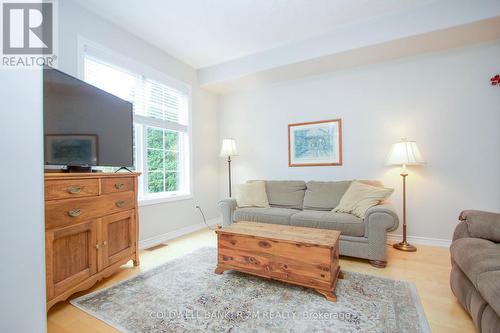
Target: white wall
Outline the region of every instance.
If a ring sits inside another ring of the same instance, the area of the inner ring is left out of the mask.
[[[207,218],[214,218],[218,216],[216,205],[218,197],[218,139],[217,96],[200,89],[195,70],[149,44],[97,16],[69,0],[59,1],[59,68],[64,71],[75,76],[78,76],[78,38],[81,37],[103,46],[123,57],[127,57],[134,61],[142,64],[173,78],[192,85],[193,153],[194,199],[140,207],[140,239],[142,240],[157,236],[177,229],[202,222],[200,215],[194,208],[195,204],[199,204],[205,211]]]
[[[500,70],[500,42],[453,50],[301,79],[264,87],[254,91],[237,93],[221,97],[220,137],[235,137],[241,156],[233,158],[234,184],[249,179],[299,179],[310,180],[381,179],[387,186],[397,189],[392,199],[397,208],[401,207],[401,190],[399,170],[383,165],[390,146],[402,137],[416,140],[427,162],[427,166],[411,168],[408,180],[408,213],[409,235],[433,238],[450,239],[460,211],[464,209],[477,209],[500,211],[500,88],[489,86],[489,79]],[[343,147],[344,165],[340,167],[288,167],[287,152],[287,123],[343,118]],[[226,195],[227,177],[225,164],[221,163],[221,197]]]
[[[0,174],[2,175],[0,197],[0,248],[2,269],[0,275],[0,332],[36,333],[46,331],[44,229],[42,130],[42,77],[40,71],[21,69],[2,69],[0,73],[0,131],[1,153]]]

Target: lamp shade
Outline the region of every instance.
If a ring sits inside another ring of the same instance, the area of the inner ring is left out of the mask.
[[[233,156],[237,156],[238,154],[236,147],[236,142],[234,139],[228,138],[227,139],[223,139],[221,148],[220,152],[220,156],[223,157]]]
[[[392,145],[390,152],[387,158],[386,165],[420,165],[425,163],[425,162],[421,154],[415,141],[407,141],[406,139],[402,139],[401,142],[396,143]]]

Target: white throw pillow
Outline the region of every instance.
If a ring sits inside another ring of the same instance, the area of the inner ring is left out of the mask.
[[[259,207],[266,208],[270,207],[269,204],[266,192],[265,183],[264,181],[255,181],[249,183],[237,185],[235,189],[235,198],[237,202],[237,207]]]
[[[348,213],[364,219],[367,210],[371,207],[378,205],[381,201],[385,200],[393,193],[394,189],[373,186],[357,181],[353,181],[347,190],[344,194],[336,208],[331,211],[336,212]]]

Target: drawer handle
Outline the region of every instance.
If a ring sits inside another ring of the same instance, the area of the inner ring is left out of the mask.
[[[76,209],[74,209],[67,212],[70,217],[76,217],[80,216],[81,212],[82,211],[78,208]]]
[[[75,186],[71,186],[67,188],[67,192],[71,194],[79,194],[81,191],[81,187]]]
[[[117,190],[118,188],[118,190],[123,188],[124,187],[124,183],[115,183],[115,185],[114,185]]]
[[[125,205],[125,201],[121,200],[116,202],[115,203],[116,207],[121,208],[123,208]]]

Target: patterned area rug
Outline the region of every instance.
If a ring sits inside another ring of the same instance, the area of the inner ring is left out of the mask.
[[[214,274],[216,259],[216,248],[204,248],[183,257],[170,261],[158,267],[115,285],[72,300],[72,304],[123,332],[317,332],[430,332],[429,328],[413,283],[388,279],[352,272],[344,272],[345,278],[339,281],[336,290],[338,302],[330,302],[313,290],[230,271],[220,275]]]

